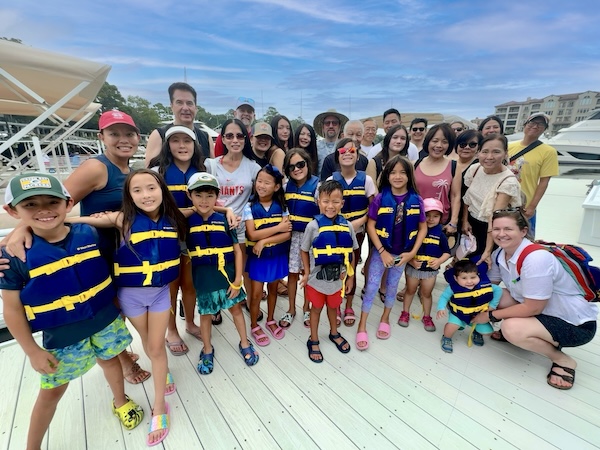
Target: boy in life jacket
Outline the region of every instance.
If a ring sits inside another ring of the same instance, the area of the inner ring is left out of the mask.
[[[472,343],[478,346],[484,345],[483,334],[490,334],[494,331],[491,323],[471,324],[471,319],[476,316],[479,312],[496,309],[502,295],[502,288],[490,282],[487,277],[487,265],[482,263],[480,273],[476,264],[467,259],[457,261],[452,268],[447,270],[444,275],[449,284],[439,297],[437,319],[444,317],[448,314],[448,321],[444,328],[444,332],[441,341],[441,349],[448,354],[453,352],[452,336],[459,329],[471,327],[471,332],[469,336],[469,347]]]
[[[340,213],[344,203],[342,184],[333,180],[328,180],[319,187],[318,205],[321,213],[307,225],[301,245],[301,254],[303,267],[311,269],[301,276],[300,287],[306,287],[306,294],[311,303],[310,320],[311,334],[307,342],[309,359],[318,364],[323,361],[318,334],[319,319],[322,309],[326,305],[330,328],[329,338],[342,353],[348,353],[351,347],[338,331],[336,318],[337,310],[341,304],[345,293],[350,292],[354,282],[354,274],[351,256],[358,245],[353,227]]]
[[[122,370],[117,357],[133,341],[114,303],[116,295],[107,263],[100,255],[98,234],[92,226],[81,224],[65,225],[64,220],[74,203],[65,188],[56,178],[46,174],[29,173],[17,176],[11,180],[5,194],[5,211],[33,231],[32,247],[26,251],[26,263],[4,252],[3,256],[10,259],[10,267],[0,279],[2,293],[4,318],[9,330],[27,355],[34,370],[41,374],[41,388],[32,412],[26,448],[39,448],[56,410],[56,406],[66,391],[69,382],[83,375],[97,363],[101,366],[114,396],[112,409],[126,429],[132,429],[143,421],[143,410],[125,395]],[[31,334],[43,330],[43,346],[38,345]]]

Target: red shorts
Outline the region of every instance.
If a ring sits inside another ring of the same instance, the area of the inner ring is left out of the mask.
[[[308,299],[314,307],[318,308],[322,308],[326,303],[329,308],[337,308],[342,304],[342,299],[341,290],[333,294],[329,295],[324,294],[316,290],[310,286],[306,284],[306,295]]]

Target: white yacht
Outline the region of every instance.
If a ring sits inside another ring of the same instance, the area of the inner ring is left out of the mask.
[[[600,168],[600,109],[592,112],[590,116],[585,120],[577,123],[567,128],[560,130],[558,134],[547,141],[548,144],[552,146],[557,150],[560,165],[577,165],[587,167],[596,167]]]

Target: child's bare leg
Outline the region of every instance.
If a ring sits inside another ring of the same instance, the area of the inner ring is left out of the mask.
[[[384,307],[384,308],[380,321],[381,322],[389,324],[390,323],[390,319],[389,319],[392,308]]]
[[[419,285],[419,279],[406,276],[406,288],[404,296],[403,311],[410,312],[410,308],[415,294]]]
[[[178,331],[176,324],[177,298],[180,282],[180,277],[177,279],[170,283],[169,288],[171,304],[171,309],[168,323],[166,336],[167,342],[172,343],[181,342],[181,344],[170,347],[173,352],[183,352],[187,351],[188,347],[183,341]],[[184,312],[187,314],[184,307]],[[181,277],[181,270],[180,275]]]
[[[447,322],[444,328],[443,336],[451,339],[455,333],[459,328],[459,325],[453,323]]]
[[[262,298],[263,283],[257,281],[251,280],[251,294],[247,300],[249,303],[251,322],[251,328],[255,328],[258,324],[258,318],[260,307],[261,298]]]
[[[196,304],[196,294],[193,282],[190,260],[188,256],[181,255],[180,275],[179,279],[182,293],[182,300],[184,308],[186,325],[186,330],[193,335],[197,335],[200,331],[200,328],[195,324],[194,320]]]
[[[310,341],[317,342],[319,341],[318,329],[320,317],[321,312],[323,308],[317,308],[313,305],[310,310],[310,314],[311,318],[310,323],[310,331],[311,329]],[[313,354],[310,358],[314,360],[323,360],[322,354],[320,355]],[[316,344],[311,346],[311,349],[315,351],[320,351],[320,345]],[[334,323],[336,321],[334,316]],[[335,317],[335,310],[334,315]]]
[[[211,341],[212,321],[212,315],[206,314],[200,315],[200,328],[201,336],[203,344],[203,350],[205,354],[209,354],[213,352]]]
[[[280,280],[278,280],[271,282],[267,283],[267,289],[268,293],[267,300],[267,321],[270,321],[274,320],[274,315],[277,299],[277,288]]]
[[[288,290],[289,304],[288,313],[295,317],[296,311],[296,303],[297,289],[297,285],[299,278],[299,273],[291,273],[291,271],[288,275],[288,285],[287,283]]]
[[[436,281],[436,277],[432,277],[434,278],[422,279],[420,285],[420,296],[423,307],[424,315],[427,316],[431,316],[432,302],[432,292]]]
[[[238,333],[240,337],[240,341],[243,348],[247,348],[250,344],[248,340],[245,321],[240,302],[229,309],[232,315],[234,324]]]
[[[127,403],[124,390],[124,378],[123,380],[121,365],[117,357],[115,357],[108,360],[103,360],[97,357],[96,361],[103,371],[104,376],[108,383],[113,395],[115,408],[118,408]]]
[[[40,389],[37,399],[32,411],[27,441],[27,450],[40,450],[44,436],[51,422],[56,410],[57,405],[60,400],[66,391],[69,383],[50,389]]]

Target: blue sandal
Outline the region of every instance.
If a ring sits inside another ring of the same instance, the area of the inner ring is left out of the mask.
[[[214,366],[214,355],[215,351],[213,346],[213,352],[205,355],[204,350],[201,351],[198,364],[197,369],[200,374],[209,374],[213,372]]]
[[[239,346],[239,350],[247,366],[252,366],[256,364],[259,360],[259,355],[256,351],[251,342],[247,348],[242,348],[240,341]]]
[[[314,346],[320,346],[320,342],[319,340],[313,341],[309,339],[307,342],[308,351],[308,355],[310,360],[316,363],[322,363],[323,361],[323,356],[321,351],[320,350],[316,350],[315,351]],[[315,356],[321,356],[321,359],[316,359],[312,357]]]

